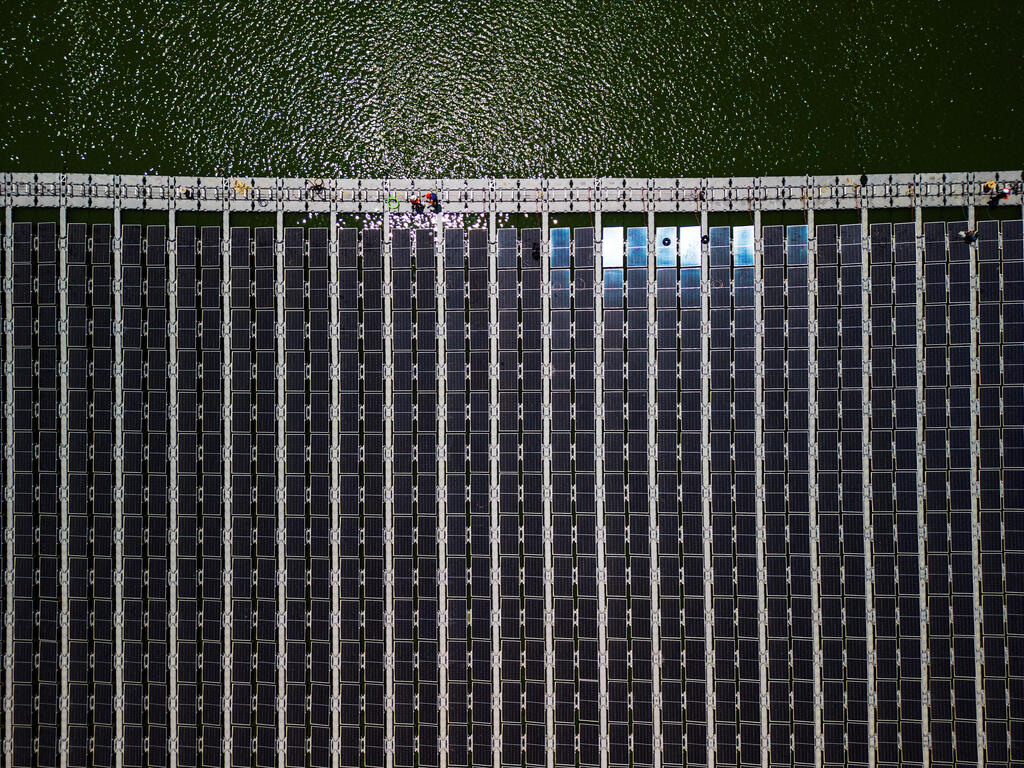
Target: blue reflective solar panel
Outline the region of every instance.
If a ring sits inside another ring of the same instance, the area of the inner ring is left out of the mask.
[[[699,288],[700,284],[700,269],[689,268],[680,270],[680,288]]]
[[[672,227],[658,227],[656,230],[656,265],[659,267],[673,267],[677,265],[677,245],[676,228]]]
[[[806,225],[793,225],[787,227],[787,263],[791,265],[801,265],[807,263],[807,229]]]
[[[569,270],[561,269],[551,271],[552,293],[552,308],[569,308],[570,280],[570,274]]]
[[[642,227],[630,227],[627,233],[627,266],[631,267],[638,266],[645,266],[647,262],[647,229]]]
[[[570,228],[556,228],[551,230],[551,267],[568,267],[570,264]]]
[[[619,307],[623,306],[623,269],[605,269],[604,274],[605,305],[608,307]]]
[[[733,228],[733,236],[734,262],[735,266],[746,266],[753,265],[754,261],[754,226],[738,226]]]

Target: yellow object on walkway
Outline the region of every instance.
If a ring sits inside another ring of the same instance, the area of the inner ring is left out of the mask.
[[[252,189],[251,185],[239,179],[235,179],[232,186],[236,194],[243,195]]]

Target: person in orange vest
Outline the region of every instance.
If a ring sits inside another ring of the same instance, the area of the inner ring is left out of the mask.
[[[441,209],[440,203],[438,198],[435,193],[430,192],[425,196],[428,204],[431,205],[432,211],[435,213],[439,213]]]
[[[410,203],[414,212],[420,214],[424,212],[424,207],[418,196],[414,196],[410,198]]]

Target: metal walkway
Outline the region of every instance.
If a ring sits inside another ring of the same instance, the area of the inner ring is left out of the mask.
[[[1024,246],[1020,172],[851,178],[340,181],[0,175],[3,204],[4,768],[553,766],[1008,766],[1024,762]],[[435,189],[446,212],[484,214],[489,227],[462,229],[439,217],[426,227],[341,228],[338,218]],[[329,227],[285,227],[286,213],[323,212]],[[499,214],[538,213],[539,228],[498,227]],[[762,224],[765,211],[799,211],[804,224]],[[587,226],[554,226],[552,214],[592,213]],[[985,216],[989,179],[1011,193]],[[634,226],[605,226],[603,214],[641,212]],[[235,214],[267,212],[266,226],[240,226]],[[750,212],[750,224],[725,226],[727,211]],[[696,212],[698,224],[680,227],[674,212]],[[977,228],[978,243],[967,246],[958,232]],[[216,214],[194,227],[189,211]]]
[[[1021,171],[997,172],[908,174],[846,176],[752,177],[723,178],[440,179],[371,180],[183,177],[115,175],[9,173],[0,175],[0,191],[6,205],[20,206],[165,210],[327,212],[332,210],[341,213],[381,209],[391,195],[407,209],[406,200],[413,194],[434,190],[447,210],[466,213],[605,212],[638,212],[779,210],[944,207],[981,204],[989,197],[984,185],[991,180],[1011,187],[1012,193],[1003,205],[1021,205]]]

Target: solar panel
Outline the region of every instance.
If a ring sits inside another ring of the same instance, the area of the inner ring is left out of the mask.
[[[965,221],[820,224],[641,226],[627,216],[608,227],[457,229],[366,229],[146,224],[14,223],[9,264],[11,478],[12,723],[15,763],[30,744],[42,763],[59,763],[61,725],[69,725],[68,762],[109,764],[117,733],[125,765],[164,764],[175,718],[178,760],[221,764],[228,733],[234,762],[273,766],[279,744],[295,764],[440,764],[603,762],[676,765],[708,759],[748,764],[829,761],[1012,763],[1013,575],[1013,509],[1024,475],[1024,365],[1005,349],[1024,340],[1021,222],[984,219],[973,247],[958,238]],[[975,674],[986,692],[979,721]]]

